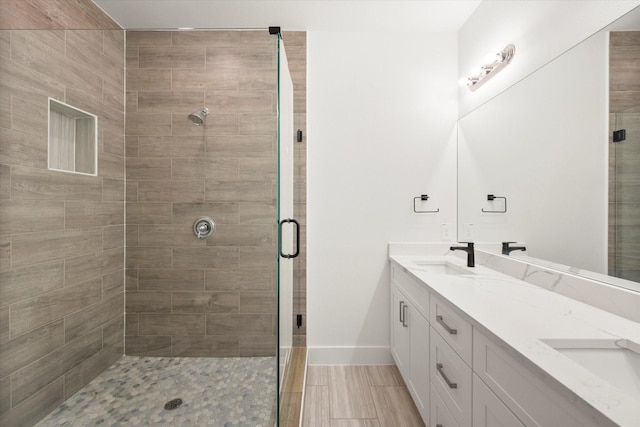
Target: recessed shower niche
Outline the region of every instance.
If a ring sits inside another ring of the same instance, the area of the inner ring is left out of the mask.
[[[48,169],[97,176],[97,116],[51,98],[49,98],[48,143]]]

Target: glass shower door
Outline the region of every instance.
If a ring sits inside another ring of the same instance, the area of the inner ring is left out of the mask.
[[[278,182],[277,187],[278,195],[277,199],[278,243],[277,289],[278,297],[278,342],[277,347],[278,369],[278,420],[280,421],[280,410],[283,405],[283,391],[284,377],[291,353],[293,334],[293,260],[298,254],[299,248],[299,225],[293,217],[294,196],[293,117],[293,87],[283,42],[280,34],[278,34],[278,101],[277,105],[278,117],[277,141],[278,147]]]

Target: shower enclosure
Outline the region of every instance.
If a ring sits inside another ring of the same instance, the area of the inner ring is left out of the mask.
[[[64,22],[48,21],[42,30],[8,29],[0,31],[0,425],[13,426],[61,424],[46,415],[56,411],[83,425],[92,425],[72,412],[94,395],[116,385],[102,400],[110,407],[82,406],[82,413],[105,425],[132,422],[130,418],[115,420],[107,418],[142,395],[161,397],[134,407],[127,417],[154,419],[168,414],[181,423],[180,414],[202,413],[204,425],[256,425],[251,411],[259,406],[270,409],[264,425],[277,422],[279,373],[284,371],[292,343],[292,265],[299,229],[293,219],[293,95],[281,37],[266,31],[123,31],[89,2],[78,2],[73,9],[51,16],[69,16]],[[94,174],[52,170],[47,164],[50,98],[97,117],[97,169]],[[208,239],[194,231],[194,221],[208,216],[215,224]],[[151,392],[163,383],[171,392],[161,396]],[[247,400],[257,388],[262,392],[258,404]],[[208,400],[207,391],[218,389],[216,400]],[[227,410],[235,419],[216,419]],[[186,373],[198,382],[195,386],[181,375]],[[199,127],[186,118],[196,113]],[[25,24],[23,28],[37,28],[42,22]],[[100,386],[90,389],[92,380]]]
[[[297,249],[297,230],[293,212],[293,91],[283,42],[278,31],[199,31],[127,31],[127,143],[127,222],[127,276],[125,354],[140,356],[185,357],[217,357],[272,358],[271,369],[260,363],[255,367],[271,378],[271,405],[275,412],[279,385],[291,347],[293,258]],[[215,224],[211,236],[200,240],[193,228],[194,220],[209,216]],[[237,384],[238,391],[251,395],[250,385]],[[256,400],[263,401],[267,396],[254,390]]]

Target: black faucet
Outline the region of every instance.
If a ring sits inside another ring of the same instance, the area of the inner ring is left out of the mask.
[[[511,253],[510,252],[519,250],[523,251],[527,250],[525,246],[510,246],[511,243],[517,243],[515,242],[502,242],[502,254],[507,256]]]
[[[465,251],[467,254],[467,266],[470,267],[474,267],[475,265],[474,243],[472,242],[459,242],[462,243],[466,243],[467,246],[451,246],[450,249],[451,251],[460,250]]]

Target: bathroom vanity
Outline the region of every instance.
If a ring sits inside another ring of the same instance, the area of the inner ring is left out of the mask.
[[[640,426],[640,323],[511,276],[483,265],[469,268],[462,257],[425,255],[426,250],[411,256],[406,248],[397,249],[390,244],[390,322],[392,355],[427,426],[435,427],[522,426]],[[630,303],[640,308],[638,297]],[[572,279],[577,287],[581,279]]]

